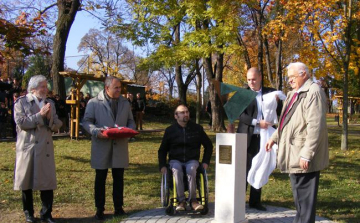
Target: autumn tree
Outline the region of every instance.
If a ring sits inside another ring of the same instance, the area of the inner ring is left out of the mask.
[[[28,83],[28,82],[32,76],[36,75],[41,74],[48,78],[52,77],[51,76],[51,62],[52,64],[51,56],[47,55],[43,55],[37,54],[38,55],[34,55],[29,58],[29,64],[27,69],[24,75],[23,80],[23,85],[25,88],[24,83]]]
[[[105,30],[90,29],[88,33],[83,36],[78,47],[78,51],[89,55],[89,58],[85,58],[77,63],[80,64],[85,64],[83,70],[89,69],[89,73],[94,73],[98,76],[106,76],[111,75],[116,76],[127,79],[133,79],[135,74],[136,58],[133,52],[123,45],[121,39],[116,37],[115,35]]]
[[[343,111],[343,127],[341,148],[345,151],[348,147],[348,126],[347,122],[348,116],[347,112],[348,104],[349,80],[349,74],[356,73],[356,67],[358,62],[356,61],[357,43],[356,39],[359,20],[359,16],[360,2],[355,0],[345,0],[343,1],[331,0],[325,1],[281,1],[286,11],[288,12],[282,21],[290,21],[292,25],[297,26],[297,29],[304,41],[304,50],[299,54],[299,58],[308,64],[315,74],[323,73],[319,77],[324,76],[324,70],[328,79],[341,80],[342,84],[343,103],[342,113]],[[329,70],[334,72],[328,75]],[[320,66],[326,69],[319,69]]]
[[[71,26],[76,14],[80,7],[80,0],[66,1],[68,0],[59,0],[56,2],[50,2],[44,8],[44,3],[40,1],[22,1],[18,2],[10,1],[6,2],[6,7],[1,7],[6,9],[8,17],[13,14],[19,15],[15,27],[8,25],[6,42],[12,49],[18,49],[27,53],[29,52],[29,48],[27,44],[30,42],[32,37],[46,34],[53,26],[48,24],[54,24],[55,20],[53,16],[57,9],[58,14],[58,18],[56,22],[56,27],[52,51],[53,55],[52,72],[54,91],[64,97],[65,97],[65,88],[63,80],[59,75],[59,71],[64,70],[64,59],[66,46],[66,42]],[[14,42],[10,37],[14,37]],[[10,43],[17,43],[17,45],[12,44]]]

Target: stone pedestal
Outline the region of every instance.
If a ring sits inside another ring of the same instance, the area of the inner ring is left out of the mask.
[[[231,133],[218,133],[216,136],[216,164],[215,187],[215,216],[213,222],[216,223],[244,223],[249,221],[245,218],[246,180],[246,168],[247,146],[247,134]]]

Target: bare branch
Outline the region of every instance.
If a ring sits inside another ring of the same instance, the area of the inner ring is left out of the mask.
[[[326,45],[323,40],[319,32],[317,32],[317,34],[323,46],[326,51],[330,56],[337,64],[337,65],[341,67],[341,65],[337,59],[333,56],[326,46]]]
[[[43,10],[41,11],[40,12],[41,16],[43,14],[48,10],[55,6],[57,6],[57,3],[53,3],[55,4],[50,5]]]

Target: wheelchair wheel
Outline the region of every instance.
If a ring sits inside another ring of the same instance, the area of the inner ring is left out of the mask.
[[[162,174],[161,185],[161,201],[162,207],[168,207],[169,203],[169,196],[170,194],[168,181],[167,176],[168,178],[167,174]]]
[[[201,210],[200,214],[202,215],[206,215],[208,213],[209,209],[207,205],[205,205],[203,210]]]
[[[204,170],[200,173],[199,182],[199,201],[204,207],[204,209],[200,212],[202,215],[206,215],[207,214],[209,210],[208,205],[208,194],[209,196],[208,187],[208,180],[206,170]]]
[[[165,213],[170,216],[173,216],[176,212],[175,208],[172,203],[165,209]]]

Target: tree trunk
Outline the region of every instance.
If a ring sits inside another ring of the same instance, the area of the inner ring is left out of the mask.
[[[169,71],[169,77],[168,81],[169,89],[169,100],[172,100],[173,98],[173,92],[174,84],[172,76],[171,71]]]
[[[349,5],[346,5],[344,12],[345,16],[348,20],[347,26],[345,30],[344,38],[345,46],[345,57],[343,63],[344,69],[344,74],[343,81],[344,79],[343,92],[343,124],[342,129],[341,146],[341,150],[348,150],[348,122],[347,124],[348,118],[348,72],[350,59],[351,47],[351,26],[353,22],[351,21],[352,7],[352,0],[349,0]]]
[[[357,69],[355,70],[357,70],[355,74],[358,78],[358,85],[360,88],[360,55],[356,52],[358,51],[354,51],[355,56],[356,56],[355,62]],[[357,43],[356,41],[355,46],[359,48],[360,46],[360,23],[357,23],[356,26],[357,26],[356,29],[357,30],[356,34],[357,38]]]
[[[178,91],[180,103],[186,105],[187,103],[186,97],[187,87],[184,83],[182,77],[182,70],[181,65],[178,65],[178,63],[176,63],[175,68],[175,75],[176,75],[175,79],[178,87]]]
[[[273,88],[276,88],[276,84],[272,75],[271,62],[271,57],[269,49],[269,46],[268,41],[266,36],[264,39],[265,56],[266,63],[267,67],[267,71],[268,79],[270,83]]]
[[[179,95],[179,99],[181,104],[187,104],[186,95],[187,90],[187,86],[185,86],[182,77],[182,71],[181,64],[180,64],[177,62],[175,66],[175,78],[178,88]],[[180,23],[178,23],[174,28],[175,30],[174,35],[175,37],[174,42],[174,46],[178,45],[180,42]]]
[[[218,111],[218,119],[215,121],[217,122],[215,130],[218,131],[226,131],[226,128],[224,123],[225,117],[225,111],[219,97],[216,97],[215,100],[218,103],[216,103]],[[222,82],[223,72],[224,66],[223,61],[224,63],[224,54],[222,53],[217,53],[216,56],[216,60],[217,68],[215,74],[215,80]],[[223,48],[221,45],[219,48]]]
[[[53,52],[51,73],[53,80],[53,94],[59,94],[63,99],[66,96],[64,78],[58,74],[60,71],[64,71],[64,63],[66,47],[66,43],[68,38],[69,33],[77,12],[80,6],[80,0],[74,0],[70,2],[65,0],[57,0],[58,12],[58,19],[56,23],[56,32],[54,36],[53,45]]]
[[[344,63],[344,76],[343,81],[344,79],[343,92],[343,123],[342,127],[341,146],[341,150],[347,150],[348,148],[348,106],[348,69]]]
[[[280,38],[275,44],[277,49],[276,56],[276,89],[281,90],[282,90],[282,84],[283,86],[282,79],[282,41]]]
[[[243,55],[246,63],[247,69],[249,69],[253,66],[251,66],[251,62],[248,50],[245,44],[242,39],[241,35],[238,32],[237,36],[237,40],[240,47],[241,45],[244,49],[243,50]]]
[[[214,85],[213,80],[215,77],[212,66],[212,58],[210,55],[209,57],[203,58],[203,64],[205,72],[209,85],[208,90],[209,88],[209,98],[211,105],[212,112],[212,116],[210,117],[212,120],[212,124],[211,128],[214,129],[214,125],[215,121],[213,121],[217,118],[218,112],[217,115],[213,115],[215,114],[215,110],[212,110],[216,108],[215,103],[216,94]]]
[[[196,74],[196,93],[197,97],[196,104],[196,123],[199,124],[200,124],[201,114],[202,109],[201,96],[202,80],[202,76],[200,70],[199,64],[199,60],[196,60],[195,64]]]
[[[263,77],[264,73],[263,68],[263,44],[262,27],[262,14],[261,10],[256,11],[257,25],[257,34],[258,38],[257,42],[258,48],[258,56],[257,54],[258,62],[258,68],[262,78],[262,86],[263,84]],[[260,8],[261,9],[261,6],[259,1],[259,3]]]
[[[215,131],[221,131],[225,130],[224,117],[223,106],[221,103],[215,88],[213,81],[214,80],[222,82],[223,62],[223,54],[219,54],[216,58],[216,65],[217,69],[216,70],[216,74],[213,70],[212,65],[212,61],[211,57],[203,58],[205,71],[209,84],[209,99],[211,103],[212,117],[212,126],[211,128]]]

